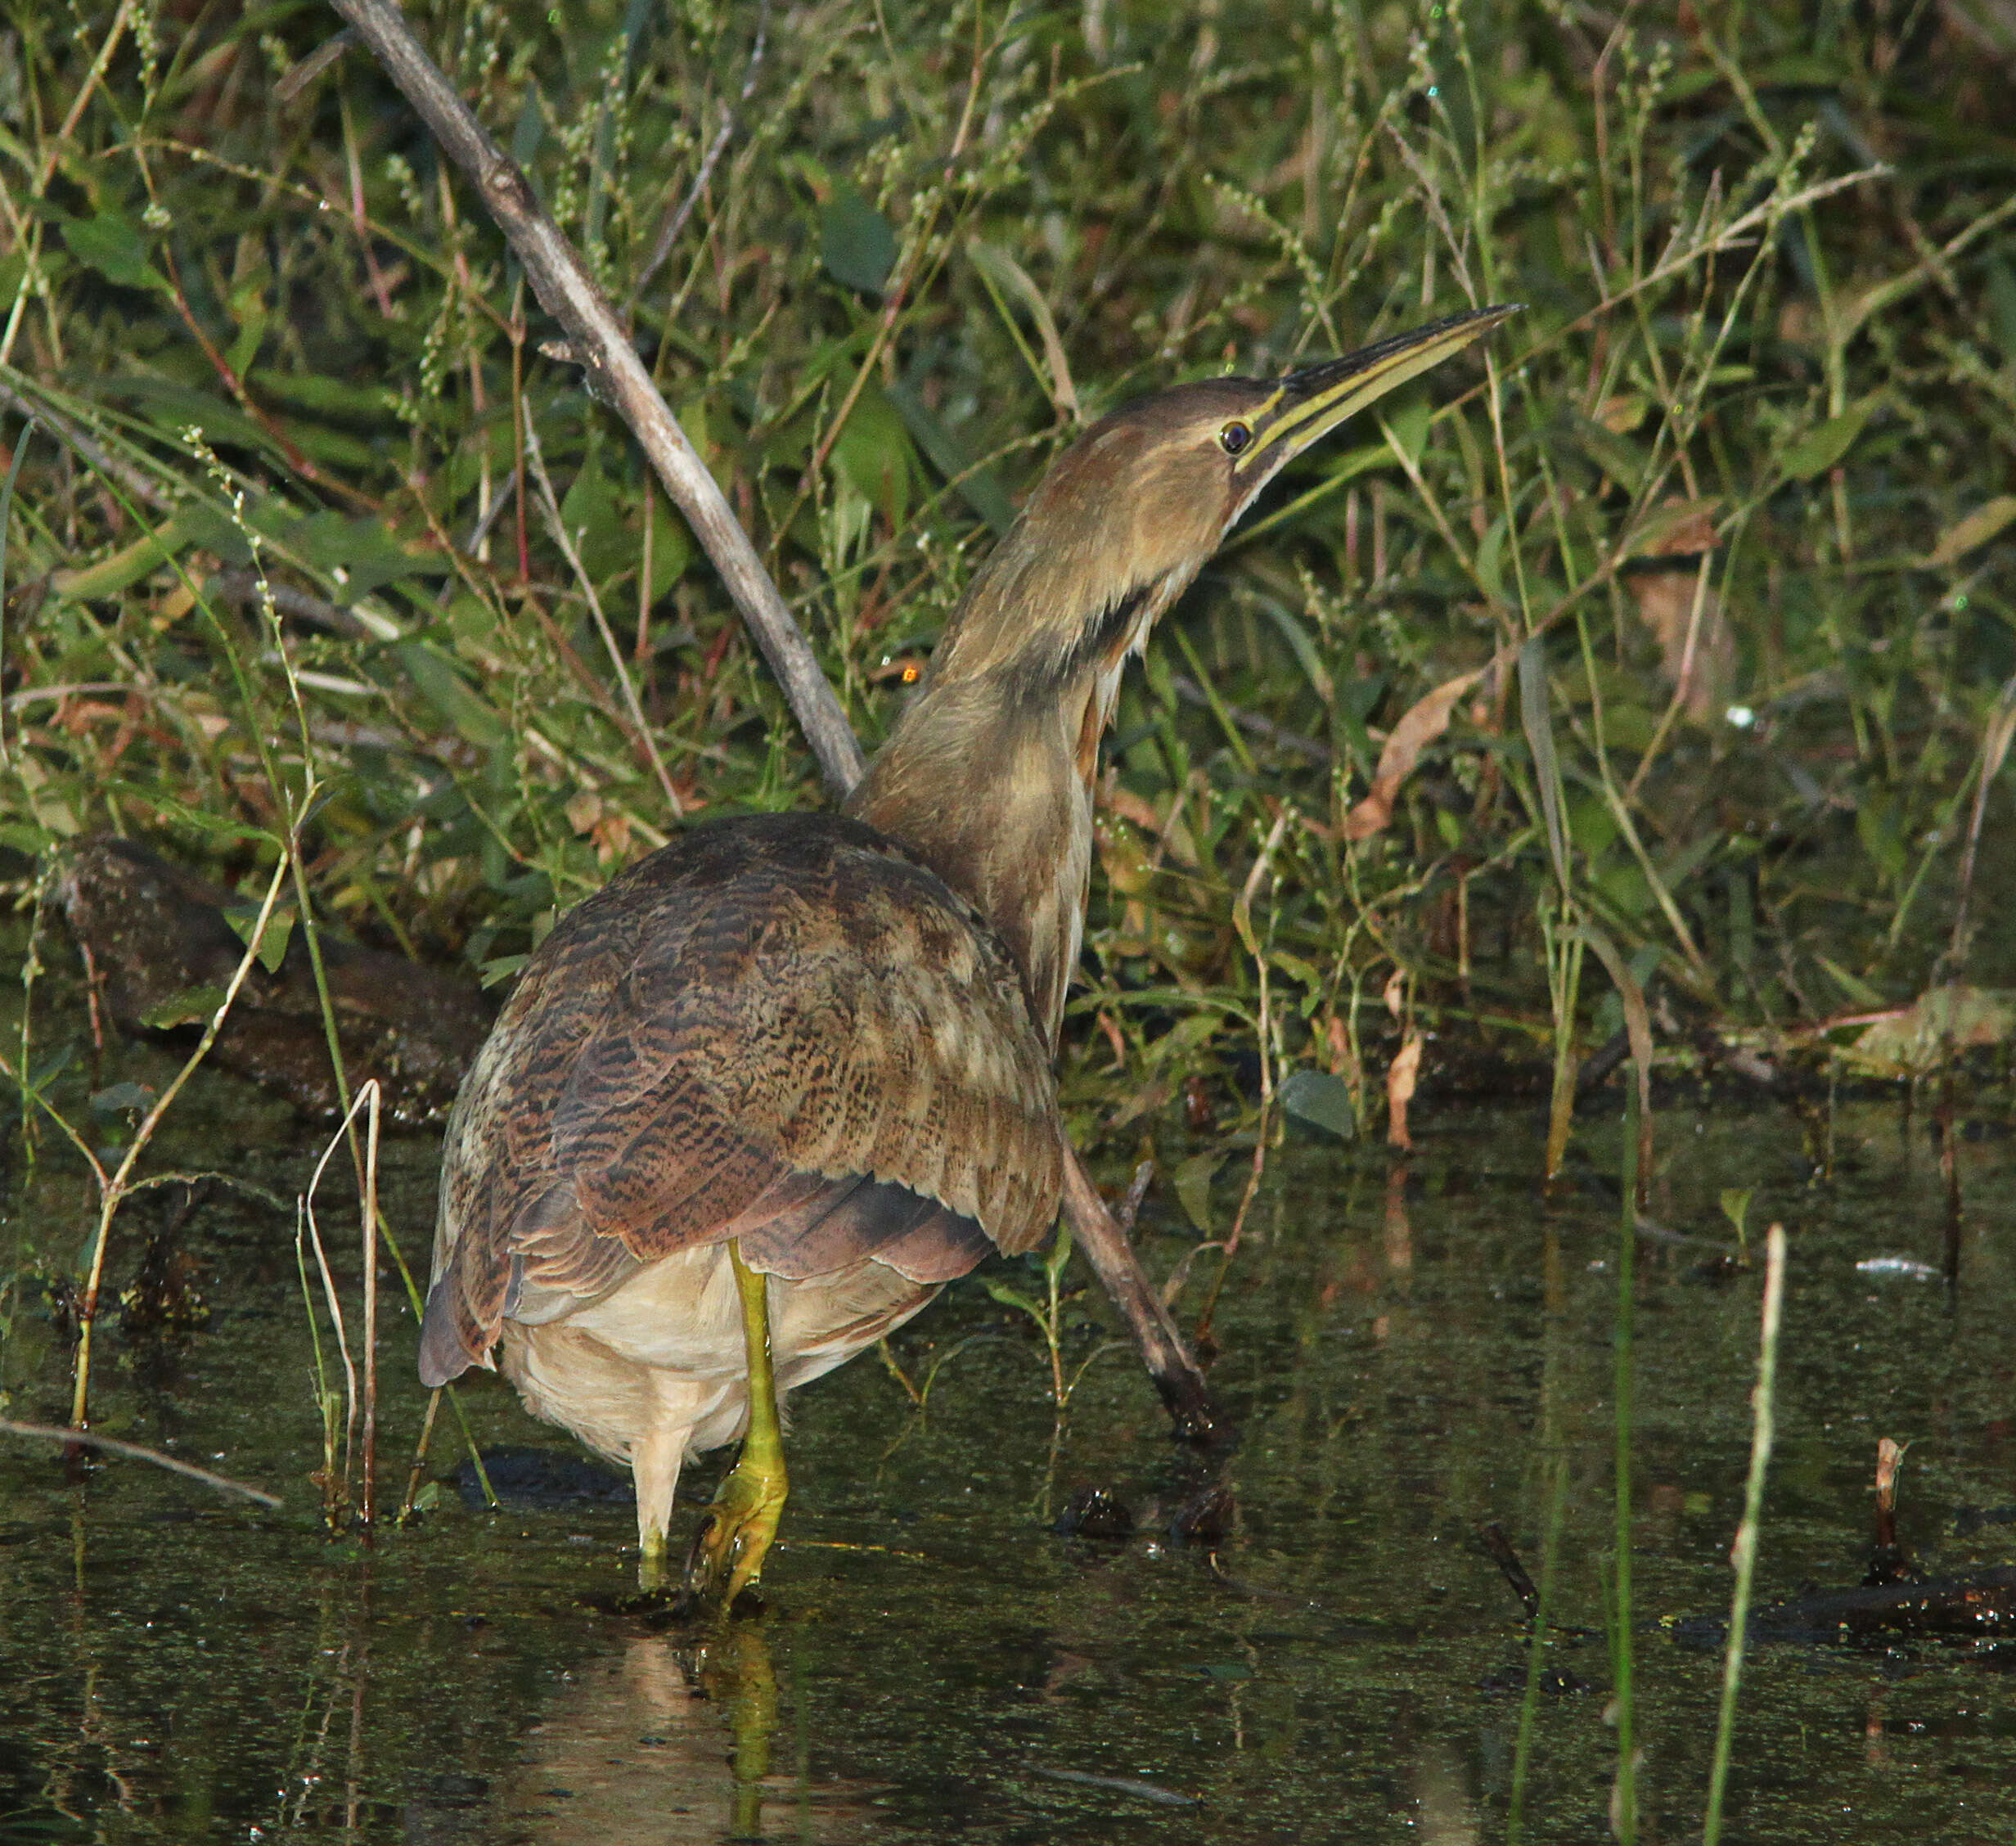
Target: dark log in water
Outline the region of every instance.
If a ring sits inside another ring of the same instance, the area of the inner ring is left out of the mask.
[[[235,894],[125,839],[93,836],[66,853],[54,881],[56,899],[84,957],[95,1000],[124,1032],[192,1033],[229,980],[245,949],[227,913],[242,906]],[[375,1075],[384,1083],[389,1114],[408,1125],[443,1118],[490,1024],[493,1004],[474,982],[354,943],[323,930],[321,945],[342,1051],[351,1087]],[[331,1118],[340,1110],[307,941],[295,928],[275,970],[254,965],[212,1054],[218,1065],[283,1094],[306,1115]]]

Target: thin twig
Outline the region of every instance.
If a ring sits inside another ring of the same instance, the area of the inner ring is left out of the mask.
[[[131,463],[110,451],[81,425],[51,407],[46,398],[39,401],[29,398],[10,380],[16,379],[30,388],[46,392],[47,388],[27,376],[5,367],[6,376],[0,376],[0,405],[41,425],[94,469],[116,480],[134,498],[160,511],[173,511],[177,502],[169,490]]]
[[[1268,1142],[1273,1123],[1274,1083],[1270,976],[1267,958],[1253,930],[1250,910],[1262,884],[1271,871],[1273,861],[1288,826],[1291,811],[1285,805],[1276,816],[1260,853],[1249,870],[1233,912],[1235,931],[1256,968],[1258,996],[1257,1029],[1262,1092],[1249,1173],[1228,1236],[1218,1245],[1222,1263],[1197,1322],[1195,1340],[1200,1348],[1210,1339],[1216,1306],[1242,1240],[1244,1225],[1265,1173]]]
[[[1272,1126],[1275,1092],[1270,979],[1267,961],[1252,927],[1251,910],[1262,884],[1271,873],[1273,862],[1286,831],[1291,812],[1285,805],[1276,816],[1258,855],[1250,869],[1234,909],[1235,927],[1255,966],[1258,992],[1258,1042],[1262,1092],[1251,1170],[1225,1247],[1220,1282],[1240,1247],[1245,1221],[1265,1172],[1267,1145]],[[1219,1290],[1214,1288],[1211,1303],[1207,1306],[1203,1323],[1207,1326]]]
[[[567,531],[557,497],[544,463],[537,431],[528,417],[524,434],[527,455],[539,489],[542,509],[551,535],[563,554],[584,595],[596,629],[603,642],[634,729],[634,741],[655,776],[672,815],[678,818],[686,812],[673,786],[640,703],[625,660],[610,628],[591,579]]]
[[[443,1394],[442,1387],[430,1391],[421,1432],[412,1457],[407,1484],[395,1523],[403,1526],[414,1512],[434,1426]]]
[[[83,83],[79,86],[61,127],[47,144],[47,151],[34,186],[33,196],[39,199],[45,194],[93,92],[99,85],[131,20],[136,0],[122,0]]]
[[[1985,732],[1969,824],[1959,873],[1954,922],[1946,955],[1952,979],[1958,980],[1964,970],[1969,941],[1969,912],[1979,840],[1982,834],[1988,794],[2006,759],[2016,727],[2016,676],[2005,682]]]
[[[279,1509],[285,1504],[280,1498],[267,1492],[145,1447],[77,1429],[0,1419],[0,1433],[57,1442],[68,1446],[85,1446],[142,1461],[196,1480],[218,1491],[240,1494],[270,1508]]]
[[[30,412],[16,442],[3,485],[0,487],[0,685],[4,683],[7,666],[4,613],[7,605],[7,565],[14,501],[17,483],[38,425],[34,416]],[[0,701],[0,768],[13,772],[15,766],[7,741],[4,721],[5,701]],[[94,984],[88,989],[96,998]]]
[[[704,154],[687,194],[659,236],[633,284],[631,298],[632,311],[654,275],[667,259],[686,222],[711,181],[713,173],[732,135],[738,108],[746,106],[753,95],[767,47],[771,0],[762,0],[754,45],[737,102],[726,111],[715,136]]]
[[[1629,1118],[1636,1110],[1636,1092],[1628,1094],[1617,1272],[1617,1300],[1613,1353],[1614,1447],[1613,1450],[1614,1619],[1611,1638],[1617,1760],[1612,1799],[1612,1827],[1622,1846],[1632,1846],[1637,1836],[1639,1750],[1636,1740],[1636,1677],[1632,1555],[1633,1503],[1631,1488],[1635,1417],[1635,1271],[1639,1146]]]
[[[367,1533],[374,1523],[377,1393],[376,1356],[377,1331],[376,1272],[378,1234],[377,1185],[380,1132],[381,1085],[375,1077],[361,1087],[360,1100],[368,1096],[365,1177],[362,1195],[364,1332],[364,1394],[361,1521]]]
[[[685,435],[585,264],[540,202],[526,176],[489,135],[420,45],[393,0],[331,0],[337,11],[353,26],[452,158],[475,182],[485,208],[504,232],[543,306],[560,321],[595,390],[623,416],[700,540],[776,675],[830,787],[844,793],[860,778],[865,763],[848,721],[808,641],[793,619],[714,480]]]

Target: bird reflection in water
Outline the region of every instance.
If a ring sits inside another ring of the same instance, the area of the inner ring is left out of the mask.
[[[536,1839],[623,1842],[623,1846],[682,1846],[682,1843],[785,1839],[839,1846],[871,1837],[871,1809],[866,1787],[808,1777],[803,1765],[778,1762],[779,1697],[772,1659],[759,1624],[715,1627],[701,1642],[663,1634],[637,1634],[575,1670],[545,1718],[527,1731],[520,1768],[501,1791],[489,1821]]]

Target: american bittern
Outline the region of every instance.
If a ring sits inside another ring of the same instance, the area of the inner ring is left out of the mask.
[[[1088,893],[1094,769],[1124,664],[1276,471],[1353,412],[1474,340],[1513,310],[1495,307],[1452,317],[1273,381],[1225,377],[1162,391],[1104,417],[1055,464],[958,605],[916,696],[840,815],[781,814],[696,826],[568,913],[533,956],[462,1090],[448,1133],[420,1371],[436,1386],[502,1348],[502,1367],[530,1407],[634,1471],[645,1587],[664,1586],[668,1530],[682,1460],[745,1434],[743,1452],[704,1520],[686,1571],[689,1590],[728,1603],[760,1574],[787,1492],[776,1403],[892,1330],[989,1254],[1030,1249],[1056,1216],[1066,1155],[1051,1066]]]

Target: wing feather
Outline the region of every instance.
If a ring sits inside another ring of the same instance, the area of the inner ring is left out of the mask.
[[[539,1321],[606,1292],[651,1259],[734,1236],[756,1266],[794,1277],[828,1273],[871,1255],[919,1282],[964,1274],[992,1247],[1012,1253],[1033,1246],[1053,1218],[1061,1182],[1062,1135],[1048,1053],[1013,961],[983,916],[900,846],[857,822],[826,816],[769,816],[698,827],[632,869],[565,918],[530,962],[458,1099],[445,1150],[434,1269],[422,1341],[422,1374],[434,1383],[487,1355],[506,1312]]]

